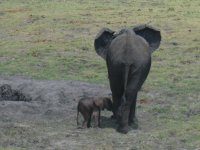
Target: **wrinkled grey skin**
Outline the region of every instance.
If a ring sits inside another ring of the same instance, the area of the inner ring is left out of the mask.
[[[95,39],[94,45],[96,51],[98,55],[105,59],[107,65],[109,81],[110,81],[110,87],[112,92],[113,102],[113,117],[117,119],[119,126],[117,130],[122,133],[127,133],[129,129],[128,125],[133,124],[137,126],[137,120],[135,114],[137,94],[148,75],[151,65],[151,53],[159,47],[161,39],[160,31],[157,30],[147,25],[141,25],[133,28],[121,30],[117,35],[115,32],[107,28],[103,28],[98,34]]]

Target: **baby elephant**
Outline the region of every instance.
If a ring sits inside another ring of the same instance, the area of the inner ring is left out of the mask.
[[[101,110],[107,109],[107,110],[111,111],[112,109],[112,102],[110,98],[106,97],[87,97],[80,99],[80,100],[77,107],[77,125],[79,125],[78,119],[79,113],[79,111],[82,115],[84,119],[83,123],[82,124],[82,128],[91,127],[91,118],[95,117],[94,118],[95,121],[94,126],[96,127],[100,127],[100,122]]]

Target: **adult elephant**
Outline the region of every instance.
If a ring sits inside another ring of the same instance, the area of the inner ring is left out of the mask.
[[[108,28],[104,28],[100,30],[95,39],[94,44],[97,54],[106,60],[111,91],[112,91],[113,105],[113,116],[116,118],[119,125],[117,131],[123,133],[127,133],[129,129],[128,125],[135,124],[137,125],[137,120],[135,115],[137,94],[146,79],[150,69],[151,65],[151,53],[159,47],[161,39],[160,31],[148,25],[140,25],[135,27],[126,29],[122,29],[120,32],[116,33]]]

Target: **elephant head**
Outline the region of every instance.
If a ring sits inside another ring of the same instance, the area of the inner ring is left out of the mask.
[[[94,103],[95,107],[100,108],[98,109],[102,110],[106,109],[110,111],[112,110],[112,100],[110,98],[106,97],[101,97],[103,98],[98,98],[94,100]]]
[[[118,35],[122,34],[125,30],[126,29],[123,29],[118,33],[117,34],[113,31],[107,28],[102,28],[98,34],[97,35],[94,42],[95,49],[98,55],[99,55],[104,59],[106,59],[108,49],[113,39],[115,39]],[[149,45],[149,49],[151,52],[151,53],[159,47],[161,39],[161,36],[160,31],[148,25],[144,24],[145,25],[139,25],[132,28],[133,31],[138,35],[145,39],[146,41]]]

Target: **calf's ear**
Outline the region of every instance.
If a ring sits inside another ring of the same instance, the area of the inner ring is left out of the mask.
[[[144,38],[148,43],[150,47],[151,52],[155,51],[158,47],[159,48],[161,40],[161,35],[159,30],[152,27],[148,25],[144,24],[145,25],[139,25],[134,27],[133,29],[136,34]]]
[[[97,35],[94,41],[94,46],[97,54],[103,58],[104,60],[106,59],[107,51],[108,48],[113,38],[114,31],[113,31],[108,28],[102,28],[98,34]]]

